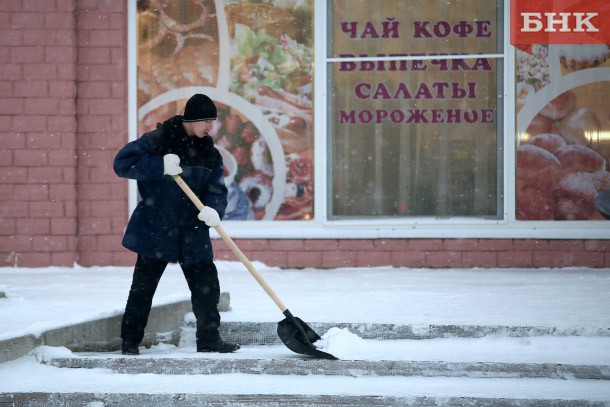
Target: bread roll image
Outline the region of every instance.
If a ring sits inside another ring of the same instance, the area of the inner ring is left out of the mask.
[[[567,91],[558,96],[552,100],[539,112],[539,114],[550,119],[554,121],[562,119],[576,107],[576,103],[577,99],[575,94],[571,91]]]
[[[559,121],[559,133],[568,144],[578,144],[587,145],[591,139],[598,135],[602,127],[599,119],[593,111],[585,107],[583,107],[572,111]]]
[[[529,125],[525,131],[529,137],[533,137],[540,134],[550,133],[553,134],[560,134],[559,129],[555,122],[547,117],[546,117],[539,114],[534,117]]]
[[[554,153],[559,149],[567,145],[565,141],[561,136],[557,134],[548,133],[544,133],[535,136],[526,141],[526,144],[530,144],[544,149],[552,153]]]
[[[555,153],[555,155],[560,162],[563,169],[572,172],[578,171],[585,172],[589,172],[606,171],[606,160],[598,153],[594,150],[584,145],[572,144],[559,148]]]

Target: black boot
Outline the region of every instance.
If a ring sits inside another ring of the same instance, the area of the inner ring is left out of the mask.
[[[237,351],[241,347],[237,344],[225,342],[221,339],[219,337],[216,341],[212,342],[202,343],[197,345],[197,352],[210,352],[227,353],[231,353]]]
[[[138,344],[131,342],[127,341],[123,341],[122,344],[122,354],[125,355],[139,355],[139,351]]]

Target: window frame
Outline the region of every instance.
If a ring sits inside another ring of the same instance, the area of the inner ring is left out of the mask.
[[[510,0],[504,0],[503,9],[504,24],[502,77],[503,83],[503,148],[502,155],[504,167],[502,180],[504,193],[503,206],[503,219],[491,220],[458,217],[438,219],[423,217],[339,220],[328,220],[329,181],[327,170],[328,140],[327,136],[328,122],[327,83],[328,78],[327,67],[330,59],[327,54],[328,22],[328,2],[324,0],[313,0],[314,4],[314,100],[318,102],[314,107],[316,119],[314,125],[314,174],[315,180],[314,219],[305,221],[228,221],[222,224],[228,234],[235,238],[303,239],[341,239],[410,238],[480,238],[503,239],[509,238],[538,239],[610,239],[610,228],[602,221],[517,221],[515,216],[516,210],[515,194],[516,182],[516,121],[515,98],[515,48],[509,44],[508,32],[510,25]],[[137,138],[137,51],[136,0],[128,0],[128,137],[130,141]],[[130,179],[128,189],[129,214],[134,210],[138,200],[136,183]],[[217,237],[213,230],[212,236]]]

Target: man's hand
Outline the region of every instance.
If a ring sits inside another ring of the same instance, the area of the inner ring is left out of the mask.
[[[171,176],[181,174],[183,171],[180,165],[180,159],[177,155],[173,154],[167,154],[163,156],[164,166],[164,174],[171,175]]]
[[[210,207],[204,206],[198,215],[198,219],[206,223],[210,227],[215,227],[220,225],[220,218],[218,212],[214,209]]]

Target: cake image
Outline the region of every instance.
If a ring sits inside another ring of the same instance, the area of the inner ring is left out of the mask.
[[[606,44],[578,45],[561,45],[559,52],[561,65],[567,70],[571,72],[585,69],[598,67],[606,62],[610,57],[610,47]]]

